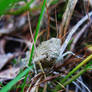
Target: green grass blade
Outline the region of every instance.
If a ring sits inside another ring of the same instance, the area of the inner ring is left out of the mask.
[[[5,86],[0,90],[0,92],[8,92],[12,87],[13,86],[25,75],[34,67],[32,66],[31,66],[25,70],[16,77],[15,79],[11,81]]]
[[[36,42],[38,34],[40,29],[41,23],[42,20],[44,15],[45,9],[46,0],[44,0],[41,11],[38,22],[36,29],[36,32],[34,38],[34,43],[32,47],[31,53],[29,61],[29,64],[28,65],[30,66],[32,61],[32,57],[34,52],[34,45]]]
[[[81,67],[85,64],[91,60],[92,60],[92,55],[89,56],[78,65],[70,72],[69,72],[68,76],[67,74],[66,77],[60,82],[63,83],[74,73]]]
[[[0,0],[0,16],[6,12],[4,11],[6,11],[12,7],[12,5],[18,1],[20,0],[6,0],[8,1],[4,0]]]
[[[73,69],[72,71],[69,72],[68,75],[67,75],[62,79],[60,83],[63,85],[64,84],[65,87],[68,84],[71,83],[71,81],[72,81],[77,78],[79,75],[85,72],[88,67],[88,66],[92,64],[92,61],[91,60],[92,60],[92,54],[86,58],[86,59],[82,61],[82,62]],[[69,79],[70,76],[72,76],[72,74],[73,74],[84,65],[89,62],[89,64],[87,64],[87,66],[84,68],[85,69],[85,71],[84,70],[80,72],[80,74],[79,73],[73,77],[74,78],[68,81],[66,80]],[[58,85],[56,86],[56,90],[53,90],[53,92],[57,92],[58,89],[61,88],[60,85]],[[89,61],[91,61],[91,63]]]
[[[30,1],[26,3],[26,5],[15,11],[11,12],[6,12],[6,14],[15,15],[19,15],[29,10],[30,10],[30,6],[34,1],[35,0],[30,0]]]
[[[44,0],[43,3],[41,11],[38,22],[36,29],[36,32],[34,38],[34,43],[32,46],[31,52],[29,60],[29,62],[28,66],[30,66],[32,61],[32,59],[34,52],[34,44],[37,44],[36,43],[37,37],[39,32],[42,20],[44,15],[45,9],[46,0]],[[25,77],[25,79],[23,85],[22,92],[23,92],[23,90],[25,86],[25,82],[27,78],[28,73]]]
[[[12,88],[12,86],[16,84],[24,75],[29,74],[27,73],[31,70],[29,68],[27,69],[18,75],[15,79],[10,82],[0,90],[0,92],[6,92]],[[44,13],[46,0],[44,0],[41,12],[37,26],[36,31],[36,32],[34,39],[35,44],[37,39],[37,38],[40,27],[43,16]],[[32,47],[31,56],[30,54],[29,66],[31,63],[34,49],[34,44]],[[29,67],[32,68],[32,66]]]

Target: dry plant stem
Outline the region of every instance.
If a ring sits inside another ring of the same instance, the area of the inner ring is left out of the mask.
[[[35,46],[33,35],[31,25],[30,19],[30,15],[28,11],[28,22],[29,26],[30,34],[32,38],[35,50],[36,50],[36,44]],[[35,62],[33,62],[34,67],[35,71],[35,74],[37,74]]]
[[[50,36],[50,26],[49,28],[50,21],[48,11],[48,5],[47,7],[48,0],[46,0],[46,4],[45,5],[47,10],[48,18],[48,33],[47,40]],[[44,78],[46,79],[46,75],[42,66],[40,62],[38,60],[38,63],[43,74],[44,74]],[[46,92],[47,87],[47,83],[45,83],[44,87],[43,92]],[[44,1],[45,0],[43,0],[43,1]]]
[[[87,15],[89,11],[90,1],[88,0],[87,4],[87,8],[86,9],[85,8]],[[91,25],[91,23],[90,18],[88,14],[88,20]],[[92,24],[91,26],[91,31],[92,29]]]
[[[73,41],[73,42],[71,46],[71,51],[74,51],[75,46],[82,35],[91,24],[89,23],[87,24],[83,25],[85,26],[79,31],[81,32],[78,32],[74,40]],[[91,22],[92,24],[92,19]]]
[[[55,17],[56,25],[57,37],[59,36],[58,29],[57,19],[57,15],[56,8],[55,9]]]
[[[44,29],[40,32],[39,31],[38,38],[44,34],[44,33],[48,30]]]
[[[35,50],[36,52],[36,47],[34,41],[34,40],[32,32],[30,19],[29,12],[28,13],[28,21],[29,25],[30,33],[32,37],[33,42]],[[39,60],[38,62],[39,66],[43,74],[44,74],[44,78],[46,78],[46,76],[44,72],[43,68]],[[37,74],[35,62],[33,62],[35,71],[35,74]],[[36,54],[38,57],[37,53]]]
[[[79,84],[76,83],[78,82],[73,81],[72,82],[76,87],[77,90],[78,88],[81,92],[82,89]]]
[[[69,0],[67,6],[66,10],[62,18],[63,19],[61,24],[60,25],[59,34],[59,38],[60,38],[65,34],[66,34],[70,21],[72,15],[75,7],[77,3],[78,0]]]
[[[22,39],[11,37],[6,36],[5,39],[8,40],[12,40],[23,43],[26,43],[26,41]]]
[[[64,84],[63,86],[60,82],[56,81],[61,87],[61,88],[65,89]]]
[[[31,85],[32,84],[30,84],[26,92],[29,92]]]
[[[30,33],[32,37],[33,42],[35,49],[36,53],[37,52],[35,42],[34,44],[34,40],[31,27],[30,19],[29,12],[28,13],[28,19],[30,31]],[[42,72],[43,73],[45,78],[46,78],[44,71],[40,62],[39,60],[38,62],[39,66]],[[37,73],[35,63],[36,62],[33,62],[35,70],[36,75]],[[38,57],[37,53],[36,54]]]
[[[91,92],[89,88],[84,84],[86,83],[82,83],[84,82],[78,79],[77,80],[83,87],[84,88],[87,90],[89,91],[87,92]],[[88,69],[87,68],[87,70],[88,70]]]
[[[47,87],[47,83],[45,83],[44,87],[43,92],[46,92]]]
[[[89,14],[89,17],[92,17],[92,12],[91,12],[89,13],[88,14],[88,15],[84,16],[75,26],[70,30],[72,31],[69,31],[69,33],[67,37],[66,38],[66,39],[62,45],[60,50],[60,54],[58,58],[57,57],[57,61],[60,61],[62,58],[62,56],[69,42],[74,34],[83,23],[87,20],[88,20],[88,16]]]
[[[46,10],[48,18],[48,30],[47,39],[51,38],[50,37],[50,17],[48,11],[47,2],[46,4]]]
[[[33,86],[32,89],[30,84],[30,86],[26,92],[38,92],[39,86],[40,85],[38,85],[42,78],[40,77]],[[30,90],[30,88],[31,88],[31,89]]]

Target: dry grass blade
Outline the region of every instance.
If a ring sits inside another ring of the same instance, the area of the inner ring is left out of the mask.
[[[70,40],[74,34],[83,23],[87,20],[89,20],[87,19],[92,16],[92,12],[89,12],[91,13],[87,13],[89,14],[87,15],[82,18],[71,30],[67,37],[66,38],[66,39],[62,45],[60,49],[60,54],[57,60],[58,61],[62,60],[62,55],[66,49],[67,46]],[[89,15],[89,17],[88,17],[88,15]]]
[[[62,19],[63,19],[61,24],[60,25],[59,34],[59,38],[63,37],[62,36],[66,34],[70,21],[72,15],[75,7],[76,5],[78,0],[69,0],[67,6],[67,7],[64,14]]]

